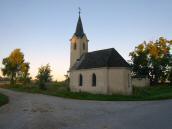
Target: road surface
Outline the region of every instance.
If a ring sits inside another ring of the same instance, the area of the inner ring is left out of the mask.
[[[172,100],[154,101],[123,101],[119,102],[97,101],[77,100],[67,99],[56,97],[38,94],[34,94],[18,92],[13,91],[0,88],[0,93],[2,93],[9,96],[10,100],[10,103],[0,107],[0,129],[172,129]]]

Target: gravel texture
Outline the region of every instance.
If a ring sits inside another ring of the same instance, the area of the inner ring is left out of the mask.
[[[38,94],[34,94],[18,92],[13,91],[0,88],[0,92],[4,94],[9,96],[10,100],[9,104],[0,107],[0,129],[172,129],[172,100],[156,101],[120,101],[122,102],[116,101],[111,102],[107,101],[97,101],[77,100],[67,99],[56,97]]]

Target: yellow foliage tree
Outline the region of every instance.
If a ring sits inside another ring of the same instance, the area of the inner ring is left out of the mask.
[[[155,41],[149,41],[148,43],[144,42],[144,43],[138,45],[133,52],[130,53],[131,58],[133,62],[133,70],[135,74],[140,76],[144,73],[144,76],[148,76],[150,79],[156,83],[161,80],[162,81],[164,81],[167,77],[168,71],[168,67],[170,67],[170,61],[172,57],[171,56],[170,52],[170,48],[172,44],[172,40],[168,40],[162,37],[159,38],[159,39],[154,42]],[[144,72],[145,70],[147,72]]]
[[[2,64],[5,66],[1,69],[4,76],[8,76],[9,77],[11,81],[10,80],[11,85],[14,85],[16,82],[17,76],[19,73],[20,71],[21,73],[22,66],[24,63],[24,55],[21,51],[20,49],[17,49],[13,50],[9,56],[3,59]]]

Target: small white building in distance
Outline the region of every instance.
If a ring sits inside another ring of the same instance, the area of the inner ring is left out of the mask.
[[[119,53],[113,48],[106,49],[90,52],[88,52],[88,40],[86,35],[84,32],[80,15],[79,16],[76,29],[76,30],[73,36],[70,41],[71,42],[70,55],[70,67],[69,71],[70,83],[69,85],[72,92],[85,92],[97,94],[119,94],[128,95],[132,94],[132,90],[131,79],[130,69],[129,65]]]

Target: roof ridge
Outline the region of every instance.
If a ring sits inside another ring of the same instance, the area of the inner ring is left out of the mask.
[[[100,52],[100,51],[111,50],[115,48],[108,48],[106,49],[102,49],[90,52],[87,53],[89,53]]]

